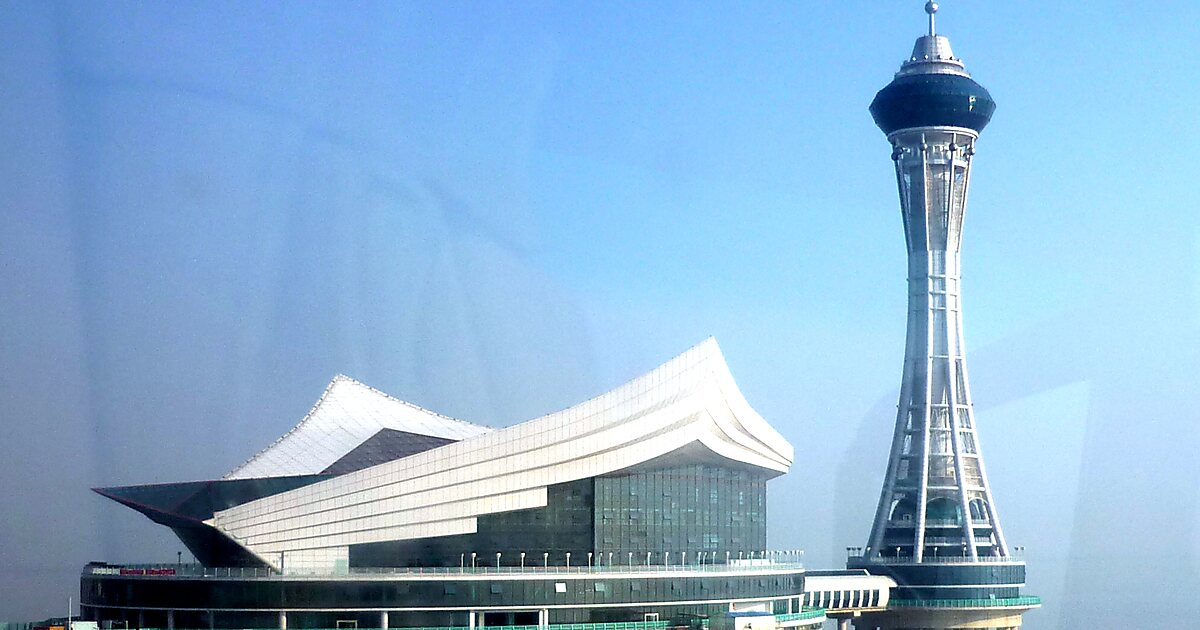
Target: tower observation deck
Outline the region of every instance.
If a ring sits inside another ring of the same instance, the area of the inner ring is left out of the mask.
[[[997,108],[989,92],[969,76],[962,61],[954,56],[948,39],[935,31],[936,2],[928,2],[929,32],[917,39],[911,55],[871,104],[870,113],[891,144],[907,248],[908,326],[897,419],[883,487],[866,548],[852,548],[848,566],[892,577],[898,584],[887,611],[864,617],[854,624],[861,628],[1019,628],[1023,611],[1041,604],[1037,599],[1019,595],[1025,580],[1025,563],[1015,557],[1005,537],[986,472],[972,404],[962,326],[961,277],[961,237],[976,143]]]

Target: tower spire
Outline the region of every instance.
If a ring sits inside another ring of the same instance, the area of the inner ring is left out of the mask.
[[[928,15],[929,23],[929,31],[928,35],[933,38],[936,34],[935,29],[935,15],[939,8],[937,3],[930,0],[925,5],[925,11]]]

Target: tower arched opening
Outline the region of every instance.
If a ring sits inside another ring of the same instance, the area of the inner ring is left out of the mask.
[[[945,497],[938,497],[928,501],[925,514],[927,520],[948,521],[958,524],[962,523],[963,516],[961,507],[959,503],[953,499]]]
[[[974,498],[969,503],[969,507],[971,520],[977,522],[988,522],[990,519],[987,503],[981,498]]]
[[[912,521],[915,519],[916,505],[914,501],[908,498],[901,498],[893,501],[889,514],[889,520],[895,522],[899,521],[902,522]]]

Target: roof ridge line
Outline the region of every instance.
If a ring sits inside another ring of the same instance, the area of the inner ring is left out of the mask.
[[[687,356],[693,354],[700,355],[700,361],[707,362],[714,357],[728,369],[725,359],[714,336],[710,335],[708,337],[643,373],[575,404],[540,415],[517,422],[513,426],[529,422],[538,421],[568,413],[573,409],[580,408],[621,391],[633,387],[636,383],[649,380],[658,373],[665,371],[674,364],[684,361]]]
[[[497,428],[463,420],[433,411],[397,397],[340,372],[334,375],[318,399],[300,421],[279,437],[221,477],[223,479],[232,479],[239,472],[306,426],[326,401],[336,385],[343,383],[355,385],[404,407],[442,420],[474,428],[484,429],[489,433]],[[714,336],[710,335],[699,342],[654,367],[650,371],[634,377],[581,402],[570,406],[518,422],[517,424],[553,417],[625,389],[633,387],[636,383],[651,379],[657,374],[680,362],[687,362],[688,355],[696,355],[695,363],[707,363],[714,358],[724,366],[724,372],[728,373],[728,366]]]
[[[262,455],[296,432],[308,422],[328,396],[335,384],[342,378],[354,380],[338,372],[327,385],[321,395],[299,422],[282,435],[222,476],[222,479],[227,479],[257,459]]]
[[[347,375],[340,373],[334,376],[334,381],[341,380],[345,380],[367,389],[388,399],[410,408],[435,416],[439,418],[490,430],[494,430],[496,428],[487,425],[464,420],[443,414],[439,412],[428,409],[416,404],[399,398]]]
[[[486,425],[474,423],[445,415],[422,407],[391,395],[343,373],[339,372],[328,383],[321,395],[299,422],[292,427],[288,431],[225,474],[220,478],[228,479],[291,436],[296,433],[308,423],[325,402],[336,385],[340,383],[347,383],[359,386],[390,401],[397,403],[404,407],[448,421],[490,431],[495,428]]]

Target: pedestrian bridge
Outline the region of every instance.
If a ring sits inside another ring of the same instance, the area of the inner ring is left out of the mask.
[[[888,607],[890,590],[898,584],[889,577],[869,574],[865,569],[838,571],[808,571],[805,575],[803,596],[799,605],[807,609],[823,609],[827,617],[838,620],[840,628],[849,628],[851,619],[867,612],[882,611]]]

